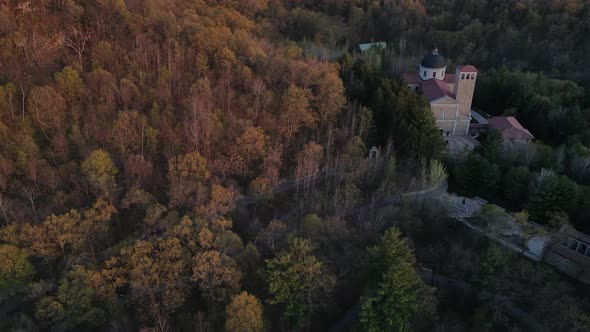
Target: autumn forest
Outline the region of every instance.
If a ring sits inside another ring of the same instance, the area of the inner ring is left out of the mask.
[[[446,189],[447,177],[458,190],[469,191],[476,175],[464,171],[468,166],[449,163],[427,99],[407,89],[400,77],[439,38],[447,41],[437,46],[458,61],[471,61],[484,71],[478,105],[499,104],[502,78],[525,71],[536,72],[540,80],[572,80],[571,114],[590,124],[587,65],[581,74],[575,68],[589,59],[590,6],[582,1],[552,1],[552,10],[536,1],[505,1],[215,0],[0,0],[0,331],[328,331],[519,331],[525,325],[501,310],[504,304],[489,294],[502,294],[524,308],[547,329],[583,331],[590,326],[585,293],[553,271],[504,252],[494,244],[453,223],[444,207],[428,200],[428,192]],[[561,137],[517,102],[496,107],[520,113],[530,126],[538,125],[549,150],[563,144],[578,158],[589,156],[590,127],[563,121]],[[422,273],[430,270],[468,282],[485,293],[458,292],[426,283]],[[565,209],[575,226],[587,227],[588,198],[580,193]],[[392,46],[365,56],[355,51],[357,43],[384,40]],[[549,297],[556,291],[566,303],[540,304],[539,297]],[[547,317],[566,313],[573,316],[565,322],[552,322]],[[579,179],[562,169],[586,191],[590,175]],[[492,190],[478,185],[483,194],[503,190],[497,178]],[[454,20],[448,15],[463,5],[466,10]],[[507,277],[518,266],[522,279]],[[557,290],[548,288],[546,280],[554,280]],[[500,1],[493,14],[485,9]],[[528,275],[545,276],[531,283]]]

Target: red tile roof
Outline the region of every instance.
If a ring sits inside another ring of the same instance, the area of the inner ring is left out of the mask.
[[[402,75],[408,84],[421,84],[422,82],[422,81],[418,74],[404,74]]]
[[[445,82],[449,84],[454,84],[455,80],[456,74],[446,74],[444,79],[444,83]]]
[[[423,93],[431,102],[446,96],[455,100],[455,96],[449,88],[447,84],[443,81],[435,79],[431,79],[426,81],[423,81],[422,85],[422,89]]]
[[[455,74],[446,74],[444,80],[431,79],[425,80],[421,79],[418,74],[404,74],[403,76],[408,84],[419,84],[424,95],[431,101],[441,98],[445,96],[455,99],[456,98],[452,91],[449,89],[448,84],[454,83],[455,79]]]
[[[493,117],[488,120],[490,127],[491,127],[501,132],[503,137],[506,139],[534,139],[534,136],[526,129],[512,116],[503,116],[499,117]]]
[[[460,66],[456,68],[461,72],[472,72],[477,73],[478,71],[474,66],[470,65],[463,65],[465,66]]]

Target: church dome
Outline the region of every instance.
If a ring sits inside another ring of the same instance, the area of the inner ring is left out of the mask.
[[[426,54],[423,58],[421,62],[421,66],[427,68],[437,69],[446,67],[446,59],[442,55],[438,54],[438,49],[434,48],[431,53]]]

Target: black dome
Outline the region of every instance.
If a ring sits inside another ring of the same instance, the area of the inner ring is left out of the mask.
[[[435,48],[432,52],[425,55],[421,62],[421,66],[424,67],[428,68],[437,69],[446,67],[446,60],[443,56],[438,54],[438,50]]]

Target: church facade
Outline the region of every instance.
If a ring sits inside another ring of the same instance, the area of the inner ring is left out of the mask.
[[[409,88],[423,95],[429,99],[438,126],[443,136],[461,136],[468,135],[469,127],[471,119],[471,108],[474,90],[478,72],[476,68],[470,65],[458,66],[454,74],[447,74],[447,63],[445,58],[439,54],[436,48],[431,52],[425,55],[420,64],[418,74],[403,74]]]

